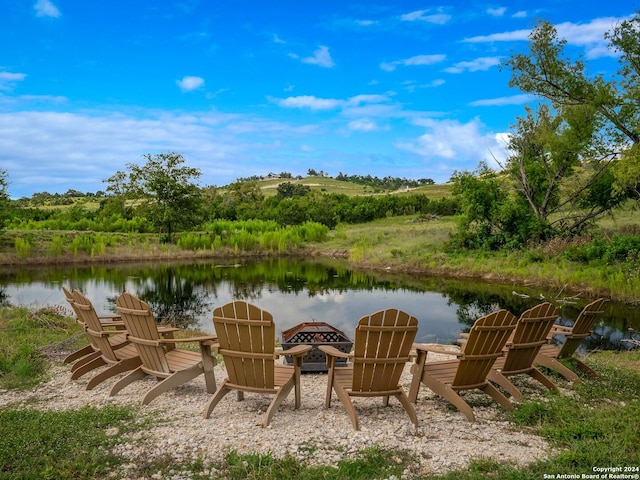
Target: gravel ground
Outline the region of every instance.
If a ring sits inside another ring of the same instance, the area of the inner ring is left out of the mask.
[[[359,416],[361,431],[354,431],[348,416],[334,393],[331,409],[325,409],[326,374],[310,373],[302,375],[302,408],[295,411],[293,391],[281,406],[268,428],[261,428],[263,417],[271,397],[245,393],[245,401],[237,402],[233,391],[221,400],[209,419],[202,419],[202,409],[209,397],[201,377],[159,397],[149,405],[140,407],[140,416],[154,419],[153,426],[128,438],[116,447],[116,453],[130,459],[130,466],[169,455],[177,460],[199,458],[220,462],[228,451],[271,453],[278,457],[288,452],[311,465],[332,465],[370,446],[408,450],[416,462],[406,474],[443,473],[466,466],[473,458],[490,457],[504,464],[523,465],[548,456],[550,449],[542,438],[513,428],[505,419],[504,412],[484,394],[468,392],[465,397],[473,403],[477,420],[474,424],[422,385],[416,407],[420,426],[416,430],[403,409],[395,399],[391,399],[388,407],[382,407],[380,399],[356,398],[354,402]],[[90,374],[76,381],[70,380],[70,367],[57,361],[51,370],[51,379],[34,390],[26,392],[0,391],[0,407],[27,405],[45,409],[72,409],[88,405],[101,406],[116,404],[140,406],[141,397],[156,381],[151,378],[136,382],[113,397],[108,396],[110,387],[115,380],[108,381],[91,391],[84,390]],[[529,395],[541,391],[541,387],[524,378],[521,384]],[[408,392],[411,377],[408,364],[401,379]],[[221,382],[226,374],[222,366],[215,366],[216,381]],[[154,478],[184,478],[176,475],[166,477],[159,473]]]

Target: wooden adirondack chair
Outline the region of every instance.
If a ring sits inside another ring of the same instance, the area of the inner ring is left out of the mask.
[[[72,353],[65,358],[63,363],[68,363],[73,362],[71,369],[72,375],[72,379],[76,379],[88,372],[105,364],[101,359],[102,354],[100,346],[96,341],[94,336],[88,334],[83,312],[78,311],[73,293],[66,288],[62,287],[66,299],[74,311],[76,317],[76,321],[83,329],[87,335],[90,342],[88,345]],[[125,346],[129,343],[126,338],[126,333],[123,322],[118,321],[119,317],[114,315],[108,315],[98,316],[92,306],[93,313],[100,323],[100,330],[109,330],[111,333],[107,338],[112,349],[117,349]]]
[[[141,363],[137,350],[133,344],[128,343],[115,349],[109,339],[114,335],[122,335],[119,330],[108,330],[100,320],[92,304],[87,297],[78,291],[73,291],[72,296],[74,307],[79,319],[86,325],[86,332],[92,340],[92,345],[98,347],[99,357],[75,370],[72,374],[72,379],[78,378],[88,371],[102,365],[108,365],[109,367],[101,371],[90,379],[86,386],[86,390],[90,390],[104,381],[118,374],[137,368]]]
[[[562,364],[559,360],[573,358],[576,362],[577,367],[591,376],[597,376],[596,372],[581,361],[573,356],[575,352],[584,339],[592,334],[592,330],[595,323],[604,312],[604,308],[608,300],[604,298],[600,298],[585,306],[574,323],[572,327],[568,327],[560,325],[554,325],[551,330],[550,337],[555,334],[559,334],[565,336],[565,341],[560,348],[550,343],[543,345],[535,359],[534,363],[556,371],[570,381],[579,381],[580,379],[577,374]]]
[[[409,396],[410,401],[416,403],[420,384],[424,383],[430,389],[453,404],[471,421],[476,421],[471,407],[457,393],[465,390],[480,389],[490,396],[506,409],[512,410],[513,406],[506,396],[505,396],[486,379],[497,358],[501,357],[508,338],[516,327],[517,319],[513,314],[503,309],[477,319],[470,331],[462,352],[458,354],[449,351],[415,343],[417,357],[411,371],[413,375]],[[431,362],[426,363],[428,352],[459,356],[457,359]]]
[[[313,348],[309,345],[297,345],[285,352],[293,357],[293,366],[276,365],[275,361],[278,356],[275,352],[275,329],[272,314],[244,301],[234,301],[217,308],[213,311],[213,321],[219,342],[219,349],[218,353],[222,355],[227,372],[227,377],[204,407],[204,418],[208,418],[219,401],[232,390],[237,390],[238,400],[243,400],[245,392],[275,395],[267,410],[263,422],[263,427],[268,426],[280,404],[287,397],[291,390],[295,388],[295,409],[301,406],[300,381],[300,371],[304,355]]]
[[[406,364],[409,360],[409,355],[418,327],[417,319],[405,312],[395,309],[386,309],[361,318],[356,327],[353,354],[347,354],[329,345],[321,345],[317,347],[325,353],[329,369],[325,408],[329,408],[333,389],[344,406],[351,420],[354,429],[359,430],[359,422],[351,397],[383,397],[383,405],[388,406],[389,396],[394,396],[399,400],[414,425],[418,426],[417,415],[404,390],[399,384],[400,377]],[[352,363],[341,367],[336,365],[337,358],[347,358]]]
[[[549,302],[545,302],[523,312],[520,317],[514,331],[505,348],[506,352],[505,356],[497,358],[495,364],[488,374],[488,378],[502,387],[513,396],[516,401],[520,401],[522,397],[521,391],[507,378],[519,374],[527,374],[541,383],[550,390],[558,391],[556,385],[533,365],[535,359],[542,346],[547,344],[547,337],[554,323],[559,316],[559,309]]]
[[[162,338],[154,316],[147,303],[126,292],[116,299],[117,310],[124,322],[128,333],[128,339],[136,348],[141,360],[141,365],[114,384],[110,392],[111,397],[131,383],[150,375],[155,377],[160,381],[144,395],[142,403],[146,405],[162,393],[185,383],[204,373],[207,392],[214,393],[216,383],[214,369],[216,361],[212,354],[212,348],[216,340],[216,336],[207,336],[183,338]],[[175,348],[176,342],[198,342],[200,346],[200,352],[196,352]]]

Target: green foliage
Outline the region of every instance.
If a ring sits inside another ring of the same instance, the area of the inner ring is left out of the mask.
[[[615,235],[610,238],[595,238],[589,242],[585,243],[578,243],[570,246],[565,250],[564,254],[568,259],[588,263],[588,262],[597,261],[606,264],[621,262],[633,262],[637,261],[640,255],[640,236],[636,235]]]
[[[28,238],[16,237],[14,242],[17,256],[22,259],[27,258],[29,255],[31,248],[31,244]]]
[[[6,408],[0,410],[0,478],[80,479],[107,478],[109,472],[119,465],[125,463],[124,459],[111,454],[111,450],[131,428],[134,423],[132,411],[128,408],[113,406],[108,406],[102,409],[91,407],[85,407],[80,410],[58,411],[44,411],[33,409],[17,409]],[[108,429],[116,429],[119,435],[107,435]]]
[[[226,457],[221,469],[225,474],[224,478],[241,480],[249,479],[253,480],[282,479],[318,480],[322,479],[333,480],[345,479],[360,480],[395,478],[399,478],[402,474],[407,457],[401,452],[395,452],[384,450],[378,447],[372,447],[362,451],[352,459],[341,460],[336,467],[325,466],[311,467],[305,466],[288,453],[282,458],[277,458],[270,454],[239,454],[235,451],[231,451]]]
[[[146,164],[142,166],[131,164],[127,165],[130,171],[129,177],[131,184],[130,188],[142,202],[135,208],[152,222],[159,233],[165,234],[170,241],[173,237],[174,232],[188,229],[202,222],[202,191],[193,181],[201,176],[200,169],[184,166],[185,160],[180,154],[170,152],[156,155],[147,154],[142,157],[146,159]]]
[[[23,388],[31,386],[40,381],[46,370],[46,363],[39,349],[53,342],[69,339],[71,333],[79,329],[76,323],[62,312],[52,308],[43,308],[33,311],[23,307],[1,307],[0,312],[0,385],[4,388]]]

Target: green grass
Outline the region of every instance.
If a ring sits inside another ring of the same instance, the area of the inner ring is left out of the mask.
[[[142,425],[135,425],[135,412],[129,408],[110,406],[99,409],[86,407],[79,410],[61,411],[42,411],[31,408],[0,410],[0,479],[83,479],[106,478],[110,472],[126,460],[111,453],[110,448],[117,444],[134,427],[140,429]]]
[[[80,342],[85,341],[84,335],[80,335],[81,329],[62,307],[46,307],[35,310],[24,307],[1,307],[0,312],[0,388],[27,388],[38,384],[46,375],[48,365],[44,358],[43,349],[55,345],[66,344],[72,347],[78,347]]]

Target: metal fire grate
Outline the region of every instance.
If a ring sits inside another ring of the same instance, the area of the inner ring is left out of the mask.
[[[308,352],[304,359],[302,367],[302,372],[324,372],[328,371],[326,364],[326,355],[316,347],[320,345],[330,345],[336,348],[343,353],[349,353],[353,347],[353,343],[343,332],[324,322],[305,322],[284,331],[282,335],[283,339],[282,344],[283,350],[285,351],[297,345],[302,344],[312,345],[314,348]],[[337,359],[336,365],[346,365],[346,359]],[[292,364],[292,358],[285,356],[285,364]]]

